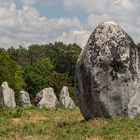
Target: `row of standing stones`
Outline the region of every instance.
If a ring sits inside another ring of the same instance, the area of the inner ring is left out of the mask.
[[[140,112],[140,57],[139,52],[134,42],[130,36],[118,25],[114,22],[104,22],[99,25],[96,28],[89,38],[87,43],[79,57],[76,68],[76,77],[77,97],[80,109],[85,119],[89,119],[95,117],[101,117],[108,118],[116,116],[122,116],[124,115],[133,118]]]
[[[75,108],[75,106],[74,102],[69,95],[68,88],[69,87],[64,86],[60,92],[59,98],[57,98],[54,92],[53,88],[49,87],[50,88],[46,88],[37,93],[35,99],[35,103],[37,107],[42,108],[42,107],[51,108],[59,106],[63,106],[67,108],[71,109]],[[13,90],[14,89],[9,88],[8,84],[7,82],[3,82],[0,87],[0,106],[3,107],[16,107],[15,98],[15,94]],[[21,107],[28,107],[32,106],[30,100],[30,98],[28,92],[24,91],[20,91],[19,99],[19,103]]]
[[[95,117],[104,117],[106,118],[125,115],[134,118],[140,111],[140,61],[138,51],[134,42],[131,38],[120,26],[113,22],[104,22],[99,25],[96,28],[89,38],[87,43],[80,55],[77,62],[76,67],[76,81],[77,95],[78,105],[80,108],[81,112],[86,120]],[[67,87],[63,87],[60,94],[59,101],[56,97],[52,88],[48,88],[44,89],[37,94],[35,99],[35,103],[40,107],[44,106],[49,107],[53,107],[61,104],[69,108],[75,106],[73,101],[69,96]],[[3,105],[15,107],[16,105],[14,99],[14,91],[8,87],[7,83],[2,83],[0,90],[0,103]],[[26,104],[22,99],[27,98],[29,99],[27,92],[22,91],[20,97],[22,107]],[[29,100],[28,103],[30,105]]]

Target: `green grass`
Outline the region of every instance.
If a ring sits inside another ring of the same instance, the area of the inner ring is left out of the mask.
[[[70,110],[62,108],[50,109],[39,109],[32,107],[33,108],[23,109],[19,108],[13,109],[0,109],[0,140],[139,140],[140,138],[140,115],[137,116],[136,119],[132,120],[126,117],[118,117],[111,119],[95,119],[88,121],[84,121],[83,117],[78,109]]]

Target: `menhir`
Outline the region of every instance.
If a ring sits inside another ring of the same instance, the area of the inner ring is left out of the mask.
[[[140,79],[139,60],[138,51],[135,44],[129,35],[119,26],[113,22],[105,22],[100,24],[91,35],[77,62],[76,73],[77,97],[80,109],[85,119],[88,119],[94,117],[105,117],[105,118],[122,115],[126,115],[132,118],[136,116],[139,111],[140,105]]]

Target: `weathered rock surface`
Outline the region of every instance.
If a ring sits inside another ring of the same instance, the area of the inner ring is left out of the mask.
[[[64,86],[63,86],[62,90],[60,92],[59,99],[60,105],[61,105],[67,108],[71,109],[75,108],[75,106],[74,102],[70,96],[69,97],[68,87]]]
[[[111,117],[121,115],[127,115],[132,118],[136,116],[139,111],[140,105],[140,80],[139,59],[138,52],[134,43],[130,36],[120,27],[116,23],[112,22],[105,22],[100,24],[91,35],[88,41],[77,62],[76,74],[77,84],[77,96],[79,104],[80,109],[83,114],[84,118],[87,119],[94,117]]]
[[[16,107],[15,98],[15,94],[13,90],[14,89],[9,88],[8,83],[7,82],[3,82],[0,87],[0,106],[3,107]]]
[[[50,88],[46,88],[39,92],[37,94],[35,98],[35,102],[38,107],[40,108],[44,107],[49,108],[55,107],[59,105],[59,102],[54,92],[53,88],[49,87]]]
[[[31,105],[29,94],[28,92],[24,91],[20,91],[19,100],[20,106],[23,107],[30,107]]]

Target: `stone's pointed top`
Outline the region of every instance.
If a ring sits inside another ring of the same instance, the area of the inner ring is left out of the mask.
[[[47,87],[49,88],[45,88],[41,91],[39,92],[44,93],[44,91],[47,95],[48,92],[54,92],[54,89],[51,87]]]
[[[113,21],[105,21],[107,22],[103,22],[103,24],[112,25],[116,25],[117,27],[117,23],[116,23]]]
[[[67,86],[63,86],[62,88],[64,91],[64,89],[68,90],[68,87]]]
[[[8,85],[8,81],[7,83],[6,81],[2,83],[1,86],[8,87],[10,87]]]
[[[27,91],[21,90],[20,93],[25,93]]]

